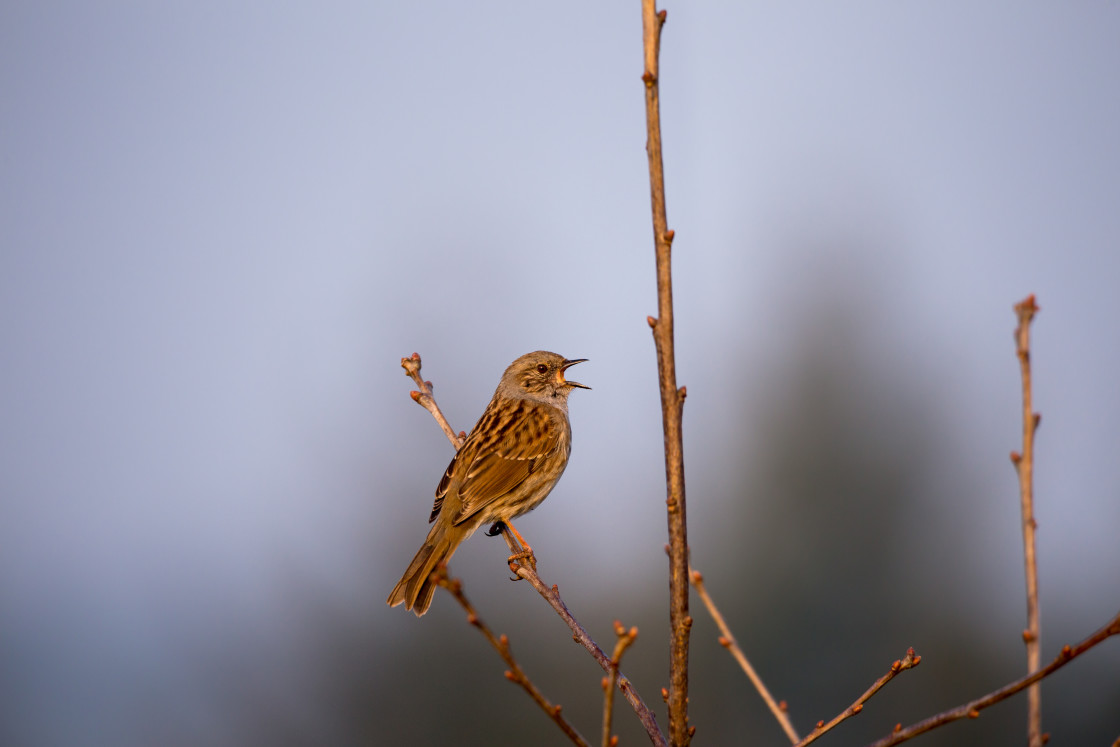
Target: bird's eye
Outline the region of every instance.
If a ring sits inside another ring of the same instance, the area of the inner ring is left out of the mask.
[[[543,374],[547,372],[548,371],[548,367],[547,365],[542,363],[543,364],[539,364],[536,368],[539,373]]]

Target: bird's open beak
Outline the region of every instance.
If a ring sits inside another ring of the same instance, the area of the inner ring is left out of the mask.
[[[590,389],[592,388],[574,381],[569,381],[564,378],[564,372],[570,367],[582,362],[585,362],[589,359],[576,359],[574,360],[565,360],[560,369],[559,375],[561,383],[565,384],[570,387],[577,388]]]

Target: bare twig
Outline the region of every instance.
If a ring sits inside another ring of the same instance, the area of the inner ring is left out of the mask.
[[[505,634],[497,637],[481,619],[463,592],[460,580],[448,577],[445,565],[441,564],[435,572],[438,577],[439,585],[451,593],[467,613],[467,619],[470,624],[478,629],[510,668],[504,673],[507,679],[521,686],[537,704],[559,727],[573,743],[582,747],[591,746],[562,715],[560,705],[553,705],[530,680],[512,654],[508,638]]]
[[[688,607],[689,590],[684,468],[681,419],[686,392],[676,384],[671,269],[671,247],[674,233],[668,229],[659,113],[659,58],[661,31],[667,16],[666,11],[657,12],[655,0],[642,0],[645,93],[647,122],[647,148],[650,177],[652,218],[655,245],[658,297],[658,318],[648,317],[653,333],[657,355],[663,419],[666,468],[668,528],[670,548],[670,680],[668,704],[670,742],[675,747],[687,745],[692,737],[688,723],[688,661],[691,620]]]
[[[1013,452],[1011,457],[1019,475],[1027,603],[1027,626],[1022,635],[1027,651],[1027,673],[1037,671],[1041,663],[1037,565],[1035,536],[1037,525],[1033,512],[1033,449],[1035,432],[1040,422],[1040,415],[1033,412],[1029,342],[1031,321],[1038,310],[1033,293],[1014,307],[1018,320],[1015,336],[1022,381],[1023,419],[1023,448],[1021,454]],[[1028,692],[1028,747],[1041,747],[1043,740],[1041,721],[1041,686],[1035,683]]]
[[[809,744],[845,720],[861,712],[865,703],[891,680],[901,672],[914,667],[920,663],[921,657],[916,655],[913,648],[909,648],[903,659],[894,661],[887,673],[881,677],[851,705],[840,714],[827,723],[822,721],[817,723],[816,728],[794,747],[802,747]]]
[[[869,747],[890,747],[925,732],[963,718],[977,718],[982,710],[1031,686],[1108,638],[1120,634],[1120,612],[1104,626],[1074,647],[1066,646],[1062,648],[1058,655],[1049,665],[986,695],[957,707],[938,714],[905,728],[897,727],[892,734],[874,743]]]
[[[617,639],[611,659],[611,671],[603,678],[602,683],[604,691],[604,707],[602,733],[602,747],[613,747],[618,741],[617,736],[611,737],[614,695],[621,659],[626,649],[635,641],[638,634],[637,626],[627,629],[617,619],[614,623],[614,629]]]
[[[527,563],[520,563],[515,560],[510,562],[510,569],[519,577],[528,581],[565,622],[573,633],[573,640],[585,648],[600,665],[608,676],[617,676],[617,686],[626,698],[646,730],[652,744],[662,747],[667,747],[668,744],[656,721],[656,717],[639,695],[630,680],[622,674],[571,613],[560,596],[557,585],[548,586],[542,581],[534,567]],[[503,534],[512,552],[517,555],[521,547],[507,530]]]
[[[421,359],[419,354],[414,352],[411,357],[401,358],[401,364],[407,375],[417,383],[419,390],[410,392],[412,399],[429,411],[436,420],[456,450],[460,448],[465,440],[465,433],[456,434],[451,427],[436,403],[432,392],[433,386],[430,382],[424,381],[420,374],[421,366]]]
[[[507,527],[503,526],[502,534],[514,556],[521,556],[524,562],[518,562],[511,557],[509,566],[511,571],[529,582],[561,617],[573,632],[573,639],[588,650],[608,675],[612,674],[612,662],[570,612],[559,595],[557,586],[548,587],[538,576],[532,556],[524,557],[526,552]],[[417,352],[410,357],[402,359],[402,365],[409,376],[421,386],[422,391],[411,393],[412,398],[432,414],[457,450],[465,439],[466,433],[456,436],[431,395],[432,386],[420,376],[420,357]],[[656,721],[656,717],[641,698],[628,678],[622,675],[614,665],[613,673],[617,678],[617,686],[631,705],[649,735],[651,743],[659,747],[666,747],[667,743]],[[449,591],[455,593],[448,585],[441,583]]]
[[[719,643],[729,650],[746,674],[784,731],[791,744],[797,744],[800,738],[790,720],[784,702],[780,703],[775,700],[743,653],[725,621],[705,587],[702,574],[694,570],[690,570],[690,580],[720,631]]]

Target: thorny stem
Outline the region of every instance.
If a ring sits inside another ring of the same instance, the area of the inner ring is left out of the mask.
[[[1040,416],[1032,411],[1032,397],[1030,357],[1030,323],[1038,310],[1033,293],[1014,307],[1018,320],[1015,336],[1022,381],[1023,439],[1022,454],[1011,454],[1019,475],[1027,604],[1027,627],[1022,634],[1027,650],[1027,673],[1036,672],[1041,662],[1037,563],[1035,537],[1037,525],[1033,512],[1033,453],[1035,432],[1040,422]],[[1041,684],[1035,684],[1028,690],[1028,747],[1041,747],[1044,742],[1041,723]]]
[[[1075,646],[1064,646],[1056,657],[1049,665],[986,695],[957,707],[935,715],[905,728],[896,727],[894,733],[874,743],[869,747],[890,747],[925,732],[963,718],[977,718],[982,710],[1015,694],[1031,686],[1097,645],[1111,636],[1120,635],[1120,612],[1104,626]]]
[[[445,565],[441,564],[435,572],[440,586],[447,590],[456,599],[466,612],[468,622],[479,630],[491,645],[499,654],[510,668],[504,673],[507,679],[522,687],[539,707],[549,716],[573,743],[582,747],[591,746],[562,715],[560,705],[553,705],[530,680],[512,654],[508,638],[505,634],[497,637],[481,619],[463,592],[460,580],[451,578],[447,574]]]
[[[653,333],[657,355],[663,420],[667,491],[667,513],[670,550],[670,675],[668,706],[670,743],[675,747],[683,747],[690,742],[692,729],[688,726],[688,662],[690,634],[688,560],[682,428],[681,424],[685,390],[676,386],[671,267],[671,250],[673,232],[668,229],[660,125],[659,96],[659,58],[661,31],[667,16],[666,11],[657,12],[655,0],[642,0],[644,71],[642,77],[645,87],[647,130],[647,150],[649,166],[652,216],[656,259],[658,299],[658,318],[648,317]]]
[[[690,580],[721,633],[720,644],[727,648],[751,681],[778,722],[792,744],[797,744],[800,739],[783,705],[775,700],[738,645],[725,620],[706,589],[701,572],[690,569]]]
[[[822,721],[817,724],[815,729],[794,747],[802,747],[809,744],[845,720],[861,712],[865,703],[891,680],[901,672],[914,667],[920,663],[921,657],[916,655],[913,648],[909,648],[903,659],[894,661],[887,673],[882,676],[850,706],[826,724]]]
[[[566,623],[573,632],[573,639],[587,650],[609,676],[612,671],[611,661],[566,607],[555,585],[550,588],[541,580],[535,569],[535,562],[526,558],[526,562],[518,562],[511,557],[510,570],[529,582]],[[409,376],[421,386],[422,391],[411,393],[412,399],[432,413],[457,451],[467,435],[463,432],[456,436],[431,395],[431,384],[420,377],[421,359],[417,352],[410,357],[402,359],[402,365]],[[614,667],[613,672],[617,679],[617,686],[631,705],[647,732],[652,744],[658,747],[667,747],[667,742],[656,721],[656,717],[639,695],[631,682]],[[506,526],[501,533],[514,556],[524,555],[525,551]]]

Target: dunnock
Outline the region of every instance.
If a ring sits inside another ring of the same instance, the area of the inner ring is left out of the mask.
[[[566,401],[573,388],[591,388],[564,378],[566,369],[587,359],[569,360],[548,351],[537,351],[519,357],[506,369],[490,403],[452,460],[438,486],[429,522],[435,522],[425,541],[387,600],[390,607],[403,603],[419,617],[429,609],[435,590],[431,575],[439,563],[448,561],[461,543],[484,524],[494,522],[508,523],[539,505],[555,486],[567,466],[571,445],[571,432]]]

